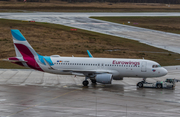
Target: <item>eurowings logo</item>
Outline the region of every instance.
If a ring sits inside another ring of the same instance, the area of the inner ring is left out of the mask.
[[[119,61],[113,60],[112,64],[116,64],[127,65],[140,65],[140,62],[136,62],[128,61],[130,62],[124,61]]]
[[[154,72],[157,70],[153,69],[151,70]]]

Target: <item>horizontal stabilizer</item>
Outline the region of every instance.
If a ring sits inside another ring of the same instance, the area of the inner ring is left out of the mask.
[[[13,60],[3,59],[3,61],[12,62],[26,62],[28,61],[17,60]]]

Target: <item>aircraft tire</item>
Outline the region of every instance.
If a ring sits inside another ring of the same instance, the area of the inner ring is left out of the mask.
[[[94,79],[91,80],[92,84],[96,84],[96,80]]]
[[[81,83],[85,86],[88,86],[89,82],[88,81],[84,81]]]

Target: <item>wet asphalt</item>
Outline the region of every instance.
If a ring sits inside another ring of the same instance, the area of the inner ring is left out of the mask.
[[[101,84],[93,85],[91,84],[87,87],[82,86],[83,77],[68,76],[56,75],[30,70],[6,69],[0,69],[0,116],[3,117],[50,117],[48,116],[55,117],[100,117],[145,117],[179,117],[180,113],[180,83],[177,83],[175,89],[162,89],[144,88],[140,88],[136,87],[136,83],[143,79],[133,78],[125,78],[121,81],[114,81],[109,85],[105,85]],[[166,76],[158,78],[151,79],[147,79],[148,82],[162,81],[168,78],[174,78],[179,79],[179,66],[166,67],[169,72]]]

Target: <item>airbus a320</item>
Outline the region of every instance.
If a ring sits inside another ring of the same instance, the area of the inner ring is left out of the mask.
[[[128,77],[143,78],[144,80],[147,78],[159,77],[163,76],[167,74],[167,70],[154,61],[142,59],[133,59],[111,58],[98,58],[92,57],[92,56],[92,55],[88,53],[91,57],[66,57],[62,57],[58,55],[46,56],[39,55],[31,46],[21,33],[19,30],[13,29],[11,31],[14,45],[16,54],[16,57],[11,57],[6,60],[22,66],[28,67],[39,71],[51,73],[56,74],[66,75],[70,75],[85,76],[85,80],[81,83],[85,86],[89,85],[88,79],[90,79],[92,83],[94,83],[111,84],[112,80],[123,80],[123,77]]]

